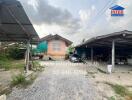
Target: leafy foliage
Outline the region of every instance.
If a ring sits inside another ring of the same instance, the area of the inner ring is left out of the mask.
[[[68,48],[67,54],[68,53],[69,54],[74,52],[74,46],[70,45]]]
[[[13,68],[11,67],[16,65],[14,62],[16,58],[18,60],[24,58],[25,50],[24,48],[26,47],[24,47],[25,45],[17,43],[2,43],[0,51],[0,68],[7,70],[10,70],[8,69]],[[22,66],[22,64],[18,64],[19,67],[19,65]],[[21,49],[22,48],[24,49]]]
[[[9,48],[8,51],[8,56],[11,58],[16,59],[20,59],[24,58],[25,49],[20,49],[16,47],[11,47],[13,48]]]

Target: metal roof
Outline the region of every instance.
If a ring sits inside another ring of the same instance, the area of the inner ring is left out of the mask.
[[[20,2],[16,0],[0,0],[0,41],[4,41],[17,42],[24,42],[30,39],[31,40],[35,42],[39,38],[34,28],[25,12]]]
[[[79,47],[111,47],[113,39],[115,42],[117,47],[123,47],[132,48],[132,31],[124,30],[125,31],[115,32],[110,34],[99,36],[92,38],[81,44],[76,46],[76,48]]]

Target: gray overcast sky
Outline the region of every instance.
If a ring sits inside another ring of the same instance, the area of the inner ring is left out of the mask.
[[[108,34],[116,31],[127,30],[132,30],[132,11],[131,13],[132,5],[132,0],[19,0],[22,4],[26,12],[40,37],[44,37],[48,34],[58,34],[67,38],[74,42],[74,44],[78,44],[85,38],[86,40],[94,36],[105,34]],[[117,4],[125,8],[125,12],[124,10],[125,16],[123,17],[111,17],[109,8],[115,5]]]

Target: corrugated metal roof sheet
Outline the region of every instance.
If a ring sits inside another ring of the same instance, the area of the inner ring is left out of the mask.
[[[75,47],[81,47],[86,46],[86,45],[90,47],[93,46],[111,46],[112,41],[115,40],[116,44],[122,46],[120,45],[124,46],[122,45],[131,46],[132,46],[132,31],[124,30],[125,31],[116,32],[109,34],[100,36],[94,37],[81,44],[80,44]]]
[[[24,41],[28,39],[31,39],[38,38],[34,40],[38,40],[39,37],[38,36],[34,28],[25,12],[22,6],[19,1],[15,0],[0,0],[0,41],[10,41],[14,42],[13,41],[17,42],[22,41],[20,42]]]

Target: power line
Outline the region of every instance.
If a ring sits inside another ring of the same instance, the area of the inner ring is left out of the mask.
[[[95,24],[95,21],[97,21],[103,14],[108,9],[108,7],[110,7],[114,3],[114,0],[110,0],[106,3],[106,5],[96,14],[96,16],[89,22],[90,26],[88,26],[87,28],[91,28],[93,26],[93,24]],[[92,25],[91,24],[92,24]]]

